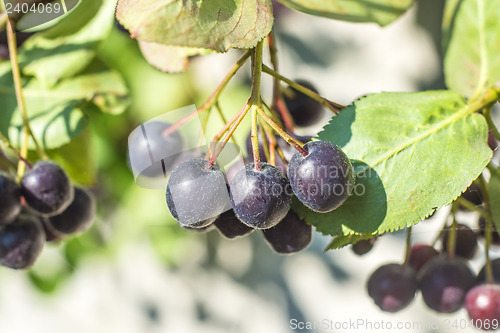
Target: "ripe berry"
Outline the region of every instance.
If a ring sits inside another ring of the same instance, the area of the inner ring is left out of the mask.
[[[275,226],[271,228],[263,230],[263,235],[268,243],[275,252],[282,254],[289,254],[298,252],[304,250],[310,245],[312,238],[312,227],[304,221],[299,218],[296,213],[291,210],[289,210],[288,214]]]
[[[290,209],[291,197],[288,181],[285,175],[275,167],[266,163],[261,163],[261,170],[256,170],[254,163],[248,164],[235,175],[230,184],[230,191],[232,206],[235,213],[238,219],[250,227],[260,229],[265,229],[273,227],[281,221],[286,215]]]
[[[21,211],[21,200],[20,189],[16,182],[11,179],[6,175],[0,173],[0,225],[8,224],[14,220]]]
[[[493,278],[495,283],[500,283],[500,258],[496,258],[498,259],[491,260],[491,264],[493,273]],[[476,284],[486,283],[486,268],[484,265],[481,270],[479,272],[476,279]]]
[[[467,292],[470,288],[474,286],[475,278],[472,272],[464,260],[457,258],[449,259],[445,257],[436,257],[427,263],[420,271],[418,277],[419,285],[425,304],[430,308],[441,313],[452,313],[458,311],[463,305],[464,299]]]
[[[56,231],[51,225],[47,218],[43,217],[39,217],[39,221],[42,227],[45,234],[45,238],[46,242],[57,242],[61,241],[64,237],[65,235],[61,233]]]
[[[74,193],[68,177],[66,173],[61,167],[54,163],[49,161],[42,161],[35,164],[33,168],[27,171],[21,180],[21,192],[28,206],[38,214],[42,216],[52,216],[60,213],[67,208],[73,199]]]
[[[319,121],[323,115],[323,109],[321,104],[302,93],[291,87],[288,87],[284,92],[284,97],[286,105],[296,125],[304,127],[312,125]],[[317,91],[310,82],[303,80],[296,80],[297,83],[317,93]]]
[[[455,254],[466,259],[472,259],[476,253],[478,247],[478,243],[476,235],[472,229],[465,225],[461,224],[457,224],[456,237],[456,243]],[[442,241],[443,251],[446,251],[449,234],[450,230],[446,229],[443,234]]]
[[[69,234],[75,234],[83,232],[90,228],[95,218],[96,212],[96,203],[93,194],[81,188],[75,187],[74,190],[74,198],[71,204],[60,214],[50,217],[48,220],[53,229],[57,232],[68,235]]]
[[[468,313],[469,317],[472,321],[475,327],[485,330],[493,330],[497,328],[500,321],[500,285],[496,284],[483,284],[485,285],[480,285],[473,288],[467,293],[465,300],[465,307]]]
[[[408,306],[413,299],[417,290],[417,284],[414,270],[410,267],[406,265],[394,264],[388,264],[378,268],[368,279],[367,286],[368,294],[380,308],[382,310],[388,312],[397,312]]]
[[[128,141],[130,161],[133,170],[138,172],[147,177],[153,178],[158,177],[162,177],[172,169],[177,158],[182,150],[184,143],[179,131],[175,131],[167,136],[164,135],[166,130],[173,125],[166,122],[158,121],[151,121],[145,123],[133,131],[130,135]]]
[[[208,169],[206,167],[208,162],[202,158],[189,160],[177,166],[172,172],[166,190],[166,201],[169,209],[173,217],[184,227],[199,228],[204,227],[210,224],[222,213],[230,208],[230,202],[228,194],[227,186],[223,172],[215,165]]]
[[[217,218],[213,224],[219,231],[223,236],[229,239],[232,239],[250,234],[254,229],[242,223],[236,216],[233,209],[230,209],[222,214]]]
[[[368,239],[362,239],[358,241],[351,246],[352,251],[357,255],[361,256],[369,252],[373,248],[376,238],[372,238]]]
[[[309,154],[304,158],[298,151],[292,158],[289,164],[288,175],[293,192],[302,203],[311,209],[318,212],[329,212],[340,206],[350,195],[355,184],[354,170],[348,158],[341,149],[328,142],[322,141],[314,141],[308,143],[303,147]]]
[[[422,267],[429,261],[440,254],[438,252],[434,247],[427,245],[418,243],[413,245],[410,252],[409,261],[409,265],[414,268],[416,272],[419,272]]]
[[[0,228],[0,264],[14,269],[23,269],[28,268],[33,265],[41,252],[45,241],[45,234],[36,216],[26,214],[22,214],[12,223],[4,226]]]

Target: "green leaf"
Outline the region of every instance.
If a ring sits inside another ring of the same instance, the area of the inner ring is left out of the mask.
[[[54,149],[66,144],[79,135],[86,126],[87,122],[84,113],[88,102],[92,102],[104,112],[119,113],[126,109],[128,102],[127,90],[123,81],[118,74],[105,68],[102,64],[96,63],[87,69],[85,73],[62,81],[52,88],[47,88],[34,78],[24,78],[23,89],[30,124],[35,135],[45,149]],[[0,132],[8,137],[15,146],[20,147],[22,135],[22,119],[18,108],[9,64],[5,63],[0,66]],[[30,139],[29,148],[34,150],[34,143]]]
[[[498,169],[494,169],[497,171],[491,172],[491,177],[488,184],[488,190],[490,203],[490,209],[496,230],[500,230],[500,172]]]
[[[441,207],[450,203],[460,195],[482,171],[492,157],[492,153],[487,144],[488,127],[485,118],[467,105],[459,94],[449,91],[432,91],[421,93],[388,93],[374,94],[359,100],[332,119],[319,135],[319,139],[331,142],[342,148],[352,160],[357,178],[353,195],[341,206],[333,212],[325,214],[316,213],[304,208],[294,207],[307,222],[316,226],[318,231],[329,235],[378,234],[394,231],[419,222]]]
[[[500,84],[500,59],[498,55],[500,42],[500,0],[462,0],[458,6],[449,33],[449,42],[444,63],[446,83],[449,88],[469,98],[474,98],[496,84]]]
[[[119,0],[116,12],[117,19],[130,31],[132,37],[145,41],[159,44],[209,49],[219,52],[224,52],[231,48],[252,48],[271,31],[273,20],[271,0],[206,0],[202,1],[160,0]]]
[[[173,46],[159,44],[140,41],[139,42],[140,49],[145,59],[153,66],[165,72],[176,73],[185,71],[189,66],[189,57],[191,56],[210,53],[210,51],[202,49]]]
[[[353,234],[351,235],[343,235],[335,237],[329,244],[325,249],[325,251],[333,249],[338,249],[344,247],[348,245],[357,243],[359,240],[372,238],[374,236],[368,235],[368,236],[360,234]]]
[[[334,19],[355,22],[373,22],[383,26],[387,25],[395,20],[404,13],[409,8],[413,5],[414,0],[278,0],[283,4],[291,8],[308,14],[326,17]]]
[[[77,74],[87,67],[96,55],[96,50],[100,43],[108,35],[113,24],[114,0],[85,0],[65,17],[54,27],[46,31],[38,33],[24,43],[19,56],[20,66],[24,75],[34,75],[42,85],[53,86],[64,78],[69,78]]]

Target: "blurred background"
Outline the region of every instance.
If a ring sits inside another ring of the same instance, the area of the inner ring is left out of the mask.
[[[99,57],[124,76],[131,93],[132,105],[124,115],[114,116],[96,112],[90,114],[91,161],[97,169],[97,183],[92,187],[98,198],[99,214],[95,225],[88,233],[60,244],[48,244],[34,268],[27,273],[0,268],[0,323],[2,331],[17,333],[82,333],[137,332],[210,333],[357,332],[388,331],[378,326],[381,322],[406,323],[402,332],[442,332],[456,329],[451,326],[455,319],[464,326],[465,310],[449,315],[439,315],[425,308],[419,294],[408,308],[395,314],[382,313],[367,295],[364,284],[371,273],[384,263],[403,262],[405,231],[382,236],[369,253],[361,257],[354,254],[349,247],[324,253],[329,238],[315,233],[313,243],[306,251],[290,256],[276,255],[266,244],[260,232],[234,240],[223,239],[216,231],[202,233],[183,231],[172,218],[165,203],[164,190],[145,189],[136,185],[127,164],[127,139],[130,132],[143,122],[172,110],[192,104],[200,106],[222,79],[241,52],[237,51],[194,58],[188,71],[181,74],[165,74],[152,68],[143,58],[135,41],[116,26],[99,51]],[[374,24],[353,24],[305,15],[277,6],[275,27],[281,73],[292,79],[306,79],[312,82],[324,97],[341,104],[348,104],[366,94],[384,91],[415,91],[444,88],[440,55],[440,30],[444,0],[420,0],[412,9],[388,27],[381,28]],[[249,95],[249,68],[244,66],[223,94],[221,105],[226,115],[232,115],[244,104]],[[414,241],[432,242],[441,228],[449,210],[444,208],[414,228]],[[477,215],[463,212],[458,221],[476,227]],[[331,117],[325,110],[323,123],[298,134],[316,133]],[[243,142],[248,133],[248,123],[237,131],[236,139]],[[271,97],[272,82],[265,76],[263,94]],[[479,254],[472,263],[476,272],[484,263],[483,256]],[[313,330],[292,325],[301,322],[316,322]],[[325,328],[321,325],[324,318],[341,326]],[[209,123],[209,131],[216,133],[222,124]],[[374,325],[345,326],[360,320]],[[464,327],[463,332],[474,331]]]

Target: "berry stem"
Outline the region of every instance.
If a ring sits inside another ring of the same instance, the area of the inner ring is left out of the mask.
[[[491,173],[496,175],[496,176],[500,178],[500,171],[490,162],[487,166],[487,167],[490,172]]]
[[[486,108],[483,114],[487,122],[488,126],[489,129],[497,141],[500,141],[500,133],[497,128],[493,121],[491,114],[492,109],[492,105],[490,105],[490,106]]]
[[[281,116],[285,127],[288,132],[294,132],[294,124],[293,119],[290,114],[283,97],[280,81],[277,77],[273,77],[273,99],[272,108],[277,109]],[[278,62],[276,42],[273,30],[267,37],[269,47],[270,57],[271,63],[275,72],[279,73],[279,67]]]
[[[487,213],[485,210],[477,206],[466,199],[462,197],[459,197],[457,200],[459,204],[471,211],[474,211],[480,214],[481,216],[486,218],[488,214]]]
[[[224,147],[227,142],[243,119],[251,107],[248,103],[241,109],[241,110],[237,115],[236,119],[232,122],[232,125],[227,126],[231,126],[228,132],[227,132],[222,140],[217,146],[209,161],[206,166],[206,170],[211,169],[215,162],[218,156]]]
[[[277,132],[280,136],[300,153],[303,157],[307,157],[308,156],[308,152],[304,149],[302,147],[296,140],[289,135],[274,122],[261,108],[258,108],[257,111],[262,118]]]
[[[268,125],[264,122],[262,121],[261,129],[262,135],[267,139],[268,145],[264,144],[264,148],[268,147],[267,151],[268,155],[268,159],[267,159],[271,165],[275,166],[276,164],[275,158],[276,146],[276,141],[274,136],[270,130],[269,131]]]
[[[493,221],[491,213],[491,209],[489,193],[487,187],[486,182],[482,174],[478,179],[478,184],[481,190],[481,193],[484,199],[484,202],[486,206],[486,210],[487,214],[486,218],[485,235],[485,249],[484,247],[485,253],[486,263],[485,268],[486,266],[486,281],[489,283],[493,283],[494,281],[493,271],[489,254],[489,250],[491,245],[492,239],[493,225]]]
[[[7,147],[13,151],[20,161],[22,161],[30,170],[32,167],[31,163],[26,160],[22,155],[9,141],[1,132],[0,135],[0,139]]]
[[[257,121],[257,108],[254,107],[252,110],[252,118],[251,135],[252,149],[253,153],[254,165],[254,170],[257,171],[261,171],[261,164],[259,150],[258,138]]]
[[[264,127],[264,123],[267,127],[267,124],[259,117],[257,117],[259,128],[259,134],[262,139],[263,148],[264,150],[264,154],[266,158],[266,161],[270,162],[270,155],[269,144],[267,138],[267,137],[265,134]]]
[[[410,227],[407,227],[406,239],[405,248],[405,255],[403,265],[408,265],[411,251],[411,240],[412,230],[412,226],[408,226]]]
[[[0,12],[0,31],[3,31],[5,27],[8,20],[8,15],[6,11],[2,11],[4,12]]]
[[[249,50],[244,53],[232,67],[229,71],[216,89],[205,102],[200,108],[180,120],[168,128],[163,134],[165,137],[171,134],[180,127],[203,112],[210,108],[215,104],[219,97],[222,92],[227,85],[229,81],[233,78],[236,73],[245,63],[248,59],[252,53],[252,50]]]
[[[447,228],[447,222],[446,220],[441,229],[434,239],[431,244],[432,247],[435,247],[437,243],[442,237],[444,233]]]
[[[456,213],[457,207],[456,202],[452,204],[452,208],[451,212],[452,220],[452,224],[449,231],[448,235],[448,240],[446,245],[447,249],[447,254],[449,259],[453,259],[455,253],[456,245],[457,228]]]
[[[9,53],[11,64],[14,84],[18,108],[19,108],[23,121],[24,133],[25,139],[22,146],[26,146],[21,148],[21,153],[23,157],[26,157],[27,153],[27,145],[28,135],[31,136],[39,156],[44,159],[48,159],[47,155],[38,142],[31,129],[26,109],[26,105],[21,80],[21,75],[18,61],[16,35],[14,29],[14,23],[7,19],[7,34]],[[18,169],[18,172],[24,173],[24,165]]]
[[[260,105],[261,101],[261,97],[260,90],[261,82],[262,66],[263,40],[257,44],[254,50],[252,60],[253,71],[252,72],[252,90],[250,98],[250,103],[256,105]]]
[[[286,83],[293,88],[302,93],[308,96],[330,110],[335,114],[338,114],[342,109],[346,108],[346,106],[330,101],[324,98],[317,93],[289,79],[281,75],[272,69],[263,64],[262,71]]]
[[[224,124],[227,124],[228,122],[224,114],[220,105],[219,101],[218,100],[215,104],[215,107],[221,119]],[[239,146],[237,142],[235,137],[233,136],[231,136],[231,139],[236,146]],[[233,121],[232,119],[231,121]]]

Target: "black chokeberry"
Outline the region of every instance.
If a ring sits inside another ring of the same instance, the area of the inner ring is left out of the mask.
[[[236,216],[233,209],[230,209],[222,214],[215,220],[213,224],[223,236],[229,239],[232,239],[250,234],[254,229],[241,222]]]
[[[500,283],[500,258],[496,258],[498,259],[491,260],[492,271],[493,275],[493,279],[496,283]],[[476,284],[481,284],[486,282],[486,266],[483,266],[479,272],[476,279]]]
[[[369,296],[373,299],[376,305],[382,310],[388,312],[396,312],[401,310],[410,304],[414,297],[417,289],[416,273],[412,268],[406,265],[394,264],[388,264],[378,268],[369,278],[367,282],[367,288]]]
[[[375,238],[366,239],[362,239],[353,244],[352,244],[351,248],[352,250],[355,254],[360,256],[365,254],[371,251],[374,245],[376,238],[374,237]]]
[[[418,275],[419,288],[421,291],[425,304],[430,308],[441,313],[452,313],[457,311],[462,308],[466,293],[475,285],[475,278],[471,270],[465,261],[457,257],[452,259],[440,256],[429,261],[421,270]]]
[[[461,224],[457,224],[455,254],[466,259],[472,259],[475,255],[478,249],[478,245],[477,236],[471,228],[465,225]],[[451,231],[447,228],[442,235],[442,243],[443,251],[446,251],[447,246],[448,242],[448,238]]]
[[[248,164],[235,175],[230,184],[230,191],[232,207],[238,219],[250,227],[260,229],[265,229],[273,227],[281,221],[289,211],[291,202],[291,192],[287,178],[278,168],[266,163],[261,163],[261,170],[255,170],[255,163]]]
[[[416,272],[419,272],[422,267],[433,258],[438,256],[439,252],[433,247],[429,245],[417,243],[412,246],[410,252],[409,261],[409,265],[414,268]]]
[[[319,121],[322,117],[324,112],[321,104],[308,96],[289,86],[284,92],[285,103],[295,124],[303,127],[312,125]],[[296,80],[297,83],[317,93],[318,92],[310,82],[303,80]]]
[[[298,152],[293,156],[289,164],[288,175],[292,189],[296,196],[304,205],[317,212],[329,212],[337,208],[349,197],[355,184],[355,179],[353,167],[349,159],[341,149],[328,142],[322,141],[313,141],[308,143],[303,147],[309,154],[305,157]]]
[[[60,213],[69,206],[73,199],[74,193],[73,188],[65,171],[58,165],[49,161],[42,161],[35,164],[32,169],[27,171],[21,180],[21,193],[25,200],[29,208],[38,214],[44,216],[52,216]]]
[[[182,227],[201,228],[213,223],[217,217],[231,207],[225,176],[216,164],[207,169],[207,161],[201,158],[189,160],[180,164],[173,170],[168,182],[166,190],[166,201],[169,209],[172,215],[179,223]]]
[[[19,187],[14,180],[10,179],[7,175],[0,173],[0,225],[7,224],[11,222],[17,217],[21,210],[21,193]]]
[[[304,250],[311,244],[312,238],[312,227],[303,220],[299,218],[295,212],[290,209],[288,213],[283,219],[283,220],[273,227],[262,231],[267,242],[274,251],[281,254],[289,254],[298,252]]]
[[[14,269],[25,269],[32,266],[42,251],[45,240],[45,234],[41,225],[37,217],[29,214],[20,214],[15,221],[10,224],[0,227],[0,264]]]
[[[74,187],[74,198],[71,204],[60,214],[50,217],[48,220],[53,229],[57,232],[67,235],[80,233],[89,229],[95,219],[96,213],[96,202],[93,194],[79,187]]]

